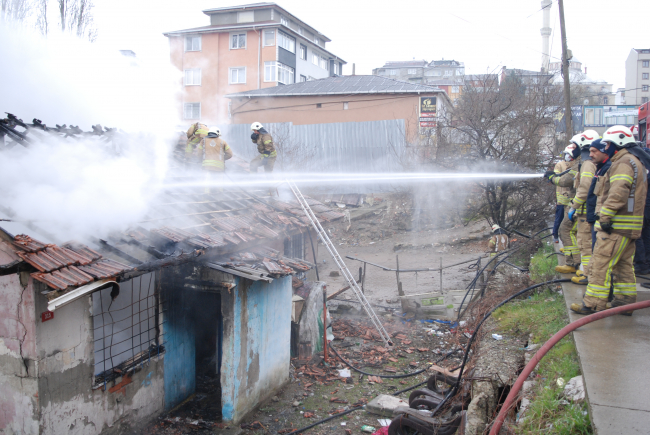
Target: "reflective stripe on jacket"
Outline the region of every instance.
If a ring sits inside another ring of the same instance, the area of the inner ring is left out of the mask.
[[[578,215],[582,215],[586,213],[586,208],[585,204],[587,200],[589,189],[596,170],[596,165],[590,160],[586,160],[582,164],[579,172],[576,178],[576,184],[575,182],[576,192],[572,200],[572,207],[576,209]]]
[[[257,140],[252,142],[257,143],[258,152],[266,157],[277,157],[277,152],[274,146],[273,138],[270,134],[267,133],[263,134],[259,134]]]
[[[558,205],[569,205],[571,200],[570,194],[571,192],[571,187],[566,187],[556,186],[556,201]],[[569,167],[568,162],[563,161],[559,161],[554,168],[554,173],[558,174],[565,171]]]
[[[208,134],[208,127],[204,124],[198,123],[198,122],[191,125],[186,134],[188,139],[185,150],[186,154],[192,153],[195,145],[199,144],[203,138],[205,138]]]
[[[214,171],[224,171],[225,167],[224,161],[230,159],[233,155],[232,151],[226,142],[226,141],[219,137],[208,137],[203,140],[198,148],[203,151],[203,160],[202,165],[204,169]]]
[[[641,235],[647,190],[647,174],[646,169],[640,161],[626,150],[622,149],[613,156],[611,167],[604,176],[600,177],[595,192],[598,196],[599,221],[595,222],[595,229],[600,231],[602,222],[611,222],[613,232],[632,239],[638,239]]]

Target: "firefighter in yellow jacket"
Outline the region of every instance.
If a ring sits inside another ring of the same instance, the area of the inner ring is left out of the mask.
[[[271,173],[273,170],[274,164],[277,157],[277,152],[274,145],[272,136],[266,131],[261,123],[257,122],[253,122],[251,126],[252,133],[251,138],[252,142],[255,143],[260,154],[250,162],[250,173],[257,173],[260,166],[263,166],[266,173]]]
[[[203,157],[202,163],[202,167],[205,172],[206,178],[206,193],[210,193],[210,185],[215,183],[219,184],[223,184],[223,174],[225,170],[225,160],[232,158],[233,154],[225,140],[220,137],[220,129],[216,127],[211,127],[208,132],[207,136],[200,143],[197,149]]]
[[[564,212],[564,217],[559,228],[559,235],[564,247],[563,251],[565,258],[565,265],[556,266],[555,270],[560,273],[575,273],[581,262],[580,255],[580,251],[577,245],[577,222],[571,221],[568,217],[568,213],[570,208],[565,206]],[[575,178],[577,175],[581,160],[581,150],[576,144],[576,135],[571,139],[571,143],[567,146],[563,152],[564,159],[567,163],[567,170],[569,171],[562,175],[557,174],[553,171],[549,171],[545,174],[554,185],[560,187],[569,188],[569,198],[573,198],[575,194]]]
[[[635,251],[635,241],[641,234],[647,189],[646,168],[642,162],[650,162],[647,156],[637,145],[629,128],[622,126],[612,126],[605,132],[601,141],[607,144],[607,149],[614,146],[617,150],[611,160],[611,167],[599,180],[594,191],[598,197],[599,215],[595,224],[597,238],[589,268],[588,283],[582,304],[571,304],[571,310],[580,314],[591,314],[607,308],[621,306],[636,302],[636,282],[633,265],[633,258]],[[613,283],[613,300],[608,304],[608,296]],[[631,311],[624,314],[631,315]]]
[[[571,197],[569,196],[571,193],[571,187],[566,187],[556,186],[556,208],[555,219],[553,229],[553,237],[555,243],[559,243],[559,228],[565,214],[565,207],[570,206]],[[568,169],[568,162],[561,160],[556,163],[553,172],[558,175]]]
[[[592,180],[596,171],[596,166],[591,160],[589,156],[589,150],[591,143],[595,140],[600,138],[599,134],[593,130],[587,130],[580,134],[574,137],[581,151],[581,162],[579,171],[576,176],[574,185],[576,193],[571,201],[571,205],[567,215],[577,226],[576,240],[580,255],[582,270],[576,270],[576,276],[571,278],[572,282],[582,285],[587,285],[588,281],[588,267],[589,261],[592,255],[592,248],[591,225],[587,222],[586,209],[586,205],[587,197]]]
[[[200,122],[191,125],[186,134],[187,136],[187,141],[185,149],[185,159],[188,163],[195,160],[198,160],[198,157],[195,152],[199,143],[207,136],[209,131],[208,127]]]

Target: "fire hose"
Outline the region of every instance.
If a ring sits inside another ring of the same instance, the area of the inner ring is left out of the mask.
[[[589,323],[624,312],[637,310],[646,308],[650,308],[650,300],[646,301],[638,302],[605,310],[589,315],[571,323],[560,330],[543,345],[530,360],[512,387],[490,431],[490,435],[498,435],[505,420],[506,415],[515,402],[518,393],[522,387],[524,382],[547,352],[564,337],[576,329]]]

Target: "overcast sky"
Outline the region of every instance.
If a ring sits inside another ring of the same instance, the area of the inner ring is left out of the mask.
[[[387,60],[434,59],[453,59],[464,62],[468,73],[482,73],[503,67],[539,70],[541,63],[541,38],[542,16],[540,0],[458,0],[447,2],[432,0],[369,1],[349,0],[328,0],[324,1],[282,0],[279,5],[332,39],[327,48],[348,62],[343,74],[350,74],[352,62],[356,64],[356,74],[370,74],[372,69],[383,65]],[[624,87],[625,61],[632,48],[650,48],[650,35],[646,16],[648,1],[644,0],[565,0],[568,44],[575,57],[588,67],[588,76],[612,83],[615,89]],[[141,57],[166,56],[168,52],[167,40],[161,32],[208,25],[210,19],[201,11],[208,8],[246,4],[246,1],[224,0],[95,0],[95,19],[100,41],[120,49],[131,49]],[[561,57],[559,11],[555,0],[551,12],[551,59]]]

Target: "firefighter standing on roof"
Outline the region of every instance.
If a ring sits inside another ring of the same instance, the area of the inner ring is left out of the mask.
[[[260,154],[250,162],[250,173],[257,173],[260,166],[263,166],[266,173],[270,173],[273,172],[274,163],[277,157],[277,152],[274,145],[272,136],[266,131],[261,123],[257,122],[253,122],[251,126],[252,133],[251,135],[251,139],[253,143],[257,144],[257,149]]]
[[[232,158],[233,154],[225,140],[220,137],[220,129],[216,127],[211,127],[208,132],[207,137],[202,140],[197,148],[199,152],[203,156],[202,167],[205,172],[207,185],[205,193],[210,193],[210,185],[215,183],[219,184],[223,184],[223,174],[225,170],[225,160]]]
[[[185,149],[185,159],[187,163],[191,162],[198,159],[195,152],[195,148],[208,134],[209,129],[206,125],[199,122],[191,125],[186,134],[187,136],[187,141]]]
[[[587,289],[581,304],[571,304],[571,310],[580,314],[591,314],[607,308],[622,306],[636,302],[636,280],[633,267],[635,248],[635,241],[641,234],[647,189],[646,166],[650,166],[650,158],[637,145],[629,128],[622,126],[612,126],[605,132],[601,141],[607,144],[607,151],[613,147],[617,149],[611,160],[611,168],[598,180],[595,192],[598,197],[599,213],[595,226],[597,238],[590,264]],[[613,284],[614,299],[608,304],[610,288]],[[633,312],[625,312],[626,316]]]
[[[586,205],[589,189],[596,170],[596,166],[589,156],[589,150],[591,143],[595,140],[600,138],[599,134],[593,130],[587,130],[578,135],[577,142],[581,152],[581,162],[579,171],[576,176],[574,186],[576,190],[575,195],[571,201],[571,207],[566,215],[577,224],[577,232],[576,237],[581,259],[581,270],[576,271],[576,276],[571,278],[572,282],[582,285],[587,285],[588,265],[592,254],[591,231],[591,226],[587,220],[587,209]]]

